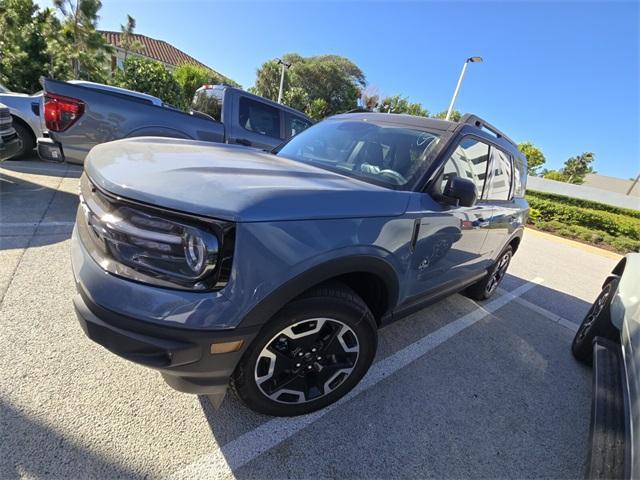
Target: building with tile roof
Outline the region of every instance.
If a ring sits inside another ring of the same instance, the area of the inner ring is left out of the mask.
[[[198,66],[204,68],[227,80],[227,77],[163,40],[159,40],[139,34],[132,34],[132,37],[143,45],[143,50],[139,52],[127,52],[127,55],[144,57],[161,62],[171,70],[180,65],[186,63]],[[113,31],[100,31],[105,38],[107,43],[114,47],[115,51],[111,59],[111,67],[114,72],[116,68],[122,68],[125,56],[125,51],[122,47],[122,33]]]

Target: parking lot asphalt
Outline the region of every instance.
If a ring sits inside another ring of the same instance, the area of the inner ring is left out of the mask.
[[[359,386],[339,403],[314,414],[291,419],[271,418],[249,412],[230,394],[216,411],[206,398],[171,391],[156,373],[121,359],[86,339],[76,320],[71,301],[74,289],[69,259],[69,241],[77,204],[79,167],[31,160],[0,163],[0,328],[0,478],[122,477],[221,478],[348,478],[431,477],[446,478],[581,478],[587,453],[592,372],[574,360],[569,352],[572,335],[617,259],[616,255],[528,230],[499,293],[488,302],[477,303],[457,294],[381,330],[377,360]]]

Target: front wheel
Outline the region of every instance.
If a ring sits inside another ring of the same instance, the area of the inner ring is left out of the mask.
[[[360,297],[346,286],[328,285],[316,288],[288,304],[266,325],[240,362],[231,379],[231,386],[238,396],[249,408],[260,413],[278,416],[291,416],[309,413],[322,408],[336,401],[350,391],[362,378],[372,363],[377,348],[377,331],[375,321],[369,309]]]
[[[591,364],[593,357],[593,341],[598,336],[614,340],[619,339],[619,332],[611,322],[610,309],[610,305],[620,280],[619,277],[611,277],[606,283],[584,318],[572,342],[572,352],[575,358],[584,363]]]

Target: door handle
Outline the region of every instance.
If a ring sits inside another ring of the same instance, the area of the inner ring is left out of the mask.
[[[490,226],[490,222],[489,220],[479,219],[471,223],[474,229],[482,228],[486,228]]]
[[[240,138],[238,139],[236,139],[236,143],[242,145],[247,146],[251,146],[252,144],[249,140]]]

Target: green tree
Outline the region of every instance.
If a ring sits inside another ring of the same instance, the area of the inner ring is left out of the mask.
[[[130,56],[124,63],[124,68],[116,73],[116,83],[121,87],[159,97],[164,102],[176,106],[180,106],[184,97],[179,84],[174,77],[162,63],[142,57]]]
[[[563,174],[567,177],[567,183],[580,184],[584,183],[584,177],[589,173],[595,173],[591,165],[595,159],[595,155],[591,152],[585,152],[580,155],[570,158],[566,161],[562,170]]]
[[[325,111],[324,115],[329,115],[350,110],[356,108],[361,89],[365,84],[365,77],[360,68],[347,58],[335,55],[323,55],[312,57],[303,57],[297,54],[288,54],[283,56],[283,60],[292,66],[285,71],[284,93],[283,97],[296,104],[296,108],[301,109],[307,113],[317,115],[319,111]],[[276,60],[266,61],[257,71],[255,85],[249,90],[257,94],[277,101],[280,81],[281,69]],[[287,95],[289,90],[294,88],[298,89]],[[302,95],[300,91],[306,93],[306,97]],[[315,102],[320,99],[324,102]],[[305,105],[300,104],[304,101]]]
[[[557,181],[566,182],[567,178],[564,173],[560,170],[544,170],[542,173],[543,178]]]
[[[51,9],[40,10],[32,0],[0,0],[0,82],[14,91],[31,93],[39,89],[39,78],[44,75],[48,75],[51,69],[51,59],[47,53],[48,33],[55,33],[59,30],[60,26]]]
[[[452,112],[449,120],[454,122],[458,122],[461,120],[462,116],[461,112],[457,110],[453,110]],[[447,111],[443,111],[434,115],[434,118],[441,119],[445,119]]]
[[[102,35],[96,30],[99,17],[98,13],[102,6],[101,0],[54,0],[54,4],[63,17],[62,28],[63,42],[59,43],[60,54],[67,58],[70,64],[72,73],[75,78],[81,78],[96,81],[104,81],[108,78],[107,61],[107,54],[114,51],[105,41]]]
[[[527,159],[527,163],[528,171],[529,175],[537,175],[538,169],[542,167],[545,163],[546,159],[542,151],[530,142],[518,143],[518,149],[524,154]]]
[[[186,109],[190,106],[196,91],[200,87],[205,84],[215,84],[222,83],[222,78],[216,75],[212,72],[202,67],[186,63],[177,67],[173,72],[173,76],[181,90],[181,96],[180,107]]]
[[[386,97],[380,102],[379,111],[385,113],[404,113],[412,115],[427,117],[429,116],[428,110],[424,109],[420,103],[410,103],[407,97],[403,97],[399,95],[394,96]]]
[[[314,120],[317,121],[321,120],[329,114],[329,104],[322,98],[317,98],[312,100],[306,110],[307,115]]]
[[[134,35],[134,31],[136,27],[136,21],[131,15],[127,15],[127,20],[125,25],[121,25],[121,41],[120,45],[124,51],[124,61],[127,59],[129,52],[136,53],[140,53],[144,50],[144,46]]]

